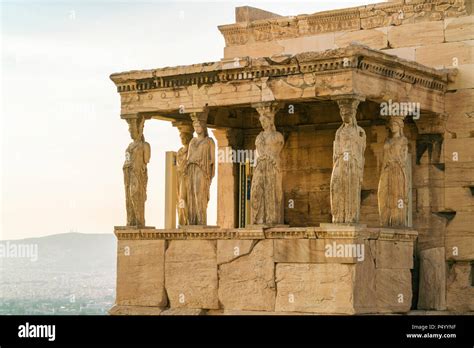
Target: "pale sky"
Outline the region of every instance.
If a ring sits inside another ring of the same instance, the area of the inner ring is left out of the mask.
[[[84,233],[112,233],[114,225],[123,225],[126,219],[122,170],[125,150],[130,141],[127,124],[120,117],[120,100],[109,74],[122,71],[147,69],[221,60],[225,41],[217,29],[217,25],[234,23],[234,7],[248,5],[284,15],[294,15],[362,5],[383,0],[299,1],[178,1],[174,2],[156,1],[20,1],[0,2],[1,20],[1,69],[0,73],[1,87],[1,142],[1,188],[0,239],[16,239],[76,231]],[[166,151],[176,151],[180,146],[178,131],[167,122],[151,120],[145,124],[145,138],[151,144],[152,155],[148,170],[149,180],[146,213],[147,225],[163,228],[164,198],[164,167]],[[216,177],[211,188],[211,199],[208,209],[208,224],[216,224]]]

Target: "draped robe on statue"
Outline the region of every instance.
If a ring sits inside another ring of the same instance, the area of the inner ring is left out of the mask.
[[[251,186],[252,224],[279,224],[283,223],[283,210],[282,203],[283,199],[282,182],[282,175],[280,167],[280,155],[284,142],[282,134],[276,131],[270,132],[261,132],[256,139],[256,147],[258,154],[257,163],[253,175]]]
[[[150,154],[150,145],[146,142],[142,140],[130,143],[126,150],[126,159],[123,167],[126,198],[127,222],[127,226],[144,226],[145,222],[144,212],[145,202],[147,198],[146,191],[148,177],[146,164],[148,163]]]
[[[197,137],[192,139],[189,145],[186,170],[186,196],[188,225],[207,225],[207,207],[210,196],[210,187],[211,181],[214,175],[214,157],[215,147],[214,142],[211,138],[207,136],[201,139]]]
[[[406,137],[401,136],[387,139],[384,145],[383,164],[378,189],[379,213],[382,226],[407,226],[408,189],[407,184],[407,162],[408,142]]]
[[[331,209],[333,217],[333,223],[351,223],[358,222],[360,211],[360,196],[364,164],[364,155],[366,140],[365,131],[360,127],[356,125],[343,125],[337,130],[333,148],[333,168],[330,185],[331,197]]]
[[[185,176],[186,164],[186,160],[188,150],[187,146],[179,149],[176,156],[177,178],[177,195],[178,200],[177,204],[178,218],[178,225],[187,225],[187,200],[186,196],[187,192]]]

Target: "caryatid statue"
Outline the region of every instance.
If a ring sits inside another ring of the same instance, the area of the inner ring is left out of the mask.
[[[142,117],[134,119],[128,119],[129,129],[130,135],[133,140],[126,149],[125,158],[125,162],[123,166],[124,179],[126,198],[127,222],[127,226],[132,226],[141,227],[145,226],[145,202],[147,198],[147,193],[146,195],[148,177],[147,172],[147,165],[150,159],[151,152],[149,144],[144,140],[143,131],[145,119]]]
[[[256,138],[256,148],[258,156],[253,174],[251,185],[251,224],[257,225],[261,224],[270,225],[283,224],[283,196],[282,181],[281,162],[280,155],[284,145],[284,138],[282,134],[276,130],[274,119],[276,113],[281,105],[275,102],[262,103],[257,105],[256,109],[260,115],[259,120],[263,129]]]
[[[197,112],[191,114],[194,130],[197,136],[192,139],[189,144],[188,149],[185,172],[186,201],[187,225],[206,225],[207,221],[207,207],[210,196],[210,187],[215,171],[215,145],[213,140],[208,136],[207,125],[207,111],[205,112]]]
[[[187,225],[187,200],[186,196],[187,192],[185,176],[186,167],[187,163],[188,147],[190,142],[193,137],[194,130],[191,124],[186,124],[178,124],[177,127],[180,133],[181,142],[183,146],[178,151],[176,157],[177,179],[177,200],[178,222],[179,225]]]
[[[404,117],[395,117],[391,116],[388,124],[390,133],[389,137],[385,140],[384,146],[382,168],[378,188],[378,205],[381,225],[386,227],[395,226],[407,226],[408,188],[407,171],[408,142],[403,132],[404,122]]]
[[[343,123],[337,131],[333,145],[333,167],[330,185],[330,195],[332,218],[332,223],[358,223],[360,214],[360,196],[363,177],[363,172],[365,161],[364,154],[366,146],[366,135],[364,130],[357,125],[356,115],[359,103],[359,99],[353,98],[345,98],[337,101]]]

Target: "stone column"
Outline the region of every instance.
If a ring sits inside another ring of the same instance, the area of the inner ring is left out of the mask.
[[[165,156],[165,200],[164,223],[164,229],[176,229],[176,213],[178,204],[177,201],[178,194],[177,193],[178,186],[177,182],[176,163],[176,152],[172,151],[166,151]]]
[[[284,144],[284,138],[282,134],[276,130],[274,119],[277,112],[282,105],[277,102],[264,102],[253,105],[260,115],[259,120],[263,129],[257,137],[255,143],[258,156],[252,179],[251,190],[251,225],[266,225],[270,226],[274,225],[283,224],[284,220],[283,195],[281,163],[281,154]]]
[[[176,153],[175,161],[176,173],[176,180],[174,190],[176,194],[175,206],[173,207],[173,211],[178,213],[178,225],[181,226],[187,225],[187,194],[185,173],[187,161],[189,143],[193,137],[194,130],[191,122],[178,121],[180,122],[173,122],[173,126],[178,128],[182,146]]]
[[[346,96],[335,99],[340,109],[340,113],[343,123],[337,131],[333,145],[333,167],[330,186],[332,223],[359,223],[361,198],[360,197],[365,159],[364,154],[366,146],[366,135],[364,130],[357,125],[356,115],[358,106],[360,101],[365,99],[358,96]]]
[[[409,189],[408,150],[408,141],[403,132],[404,124],[404,116],[390,116],[388,123],[389,135],[385,141],[383,153],[383,159],[378,188],[378,204],[381,226],[388,227],[408,227]]]
[[[238,226],[238,215],[239,175],[239,167],[237,161],[237,151],[242,142],[242,134],[240,129],[228,129],[214,129],[213,133],[217,141],[218,151],[217,157],[218,173],[217,189],[218,193],[217,212],[217,225],[223,228],[233,228]]]
[[[147,166],[151,154],[150,145],[145,140],[143,134],[145,120],[144,116],[134,115],[125,119],[129,125],[129,130],[132,140],[125,152],[125,161],[123,166],[125,193],[126,201],[127,221],[126,226],[141,228],[145,227],[145,202],[147,198],[147,181],[148,183]]]
[[[196,137],[192,138],[189,144],[186,159],[185,175],[186,199],[186,225],[207,225],[207,208],[210,197],[210,186],[215,173],[215,144],[212,138],[209,137],[207,127],[208,107],[203,110],[192,111],[190,115]]]

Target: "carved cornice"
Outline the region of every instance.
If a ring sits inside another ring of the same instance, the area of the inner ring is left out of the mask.
[[[444,71],[440,71],[375,50],[362,45],[353,44],[348,47],[320,52],[306,52],[290,56],[267,58],[247,58],[233,65],[226,61],[201,64],[201,70],[198,65],[141,71],[135,71],[113,74],[111,78],[117,86],[117,91],[122,94],[138,94],[159,90],[176,92],[177,89],[192,86],[212,85],[218,83],[253,81],[261,81],[267,79],[283,78],[294,75],[305,74],[329,74],[352,70],[373,74],[384,78],[402,81],[429,89],[444,92],[447,86],[448,74]]]
[[[418,234],[415,230],[409,229],[398,229],[384,228],[380,228],[378,229],[374,229],[378,235],[378,240],[399,241],[415,241],[417,238]]]
[[[402,241],[415,241],[418,235],[416,231],[408,229],[368,228],[362,225],[358,226],[334,226],[328,227],[281,227],[229,229],[198,227],[187,226],[185,229],[151,229],[153,228],[139,229],[127,228],[115,229],[115,234],[118,240],[221,240],[234,239],[239,240],[260,239],[338,239],[342,238],[361,239],[372,239]]]
[[[265,231],[265,239],[301,239],[314,238],[314,230],[310,228],[281,228],[275,227],[277,228],[270,228]]]
[[[315,34],[338,31],[349,30],[356,30],[360,29],[360,16],[358,8],[347,9],[339,10],[322,12],[309,15],[304,18],[298,18],[303,22],[302,29],[298,31],[303,34]],[[303,23],[305,19],[307,23]]]
[[[226,46],[242,45],[251,42],[265,42],[275,40],[293,38],[331,32],[367,29],[412,23],[441,20],[451,17],[466,15],[465,0],[413,0],[406,4],[403,0],[396,2],[382,3],[352,8],[321,12],[308,15],[281,17],[242,23],[242,22],[226,25],[222,25],[218,27],[225,39]]]
[[[264,229],[223,229],[215,227],[199,227],[188,226],[178,229],[159,229],[149,228],[145,229],[124,227],[116,228],[114,232],[118,240],[199,240],[232,239],[265,239]]]

